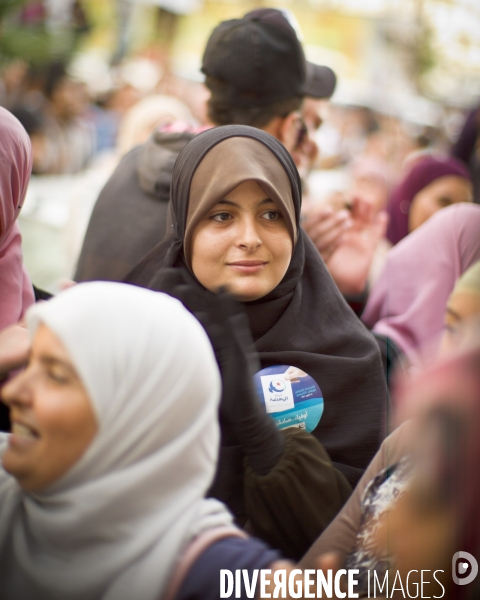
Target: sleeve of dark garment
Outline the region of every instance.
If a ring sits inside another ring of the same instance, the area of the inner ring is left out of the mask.
[[[168,203],[163,201],[142,189],[137,172],[138,163],[142,154],[143,146],[138,146],[124,156],[100,193],[92,212],[79,258],[74,278],[76,282],[98,280],[121,281],[127,274],[165,235]]]
[[[277,464],[268,475],[260,476],[247,466],[245,480],[245,500],[250,529],[254,534],[281,551],[286,558],[299,559],[333,519],[347,500],[351,492],[351,487],[346,479],[332,464],[323,446],[315,437],[303,430],[293,428],[285,430],[285,446],[282,456]]]
[[[362,500],[366,489],[369,484],[383,469],[395,463],[406,454],[409,446],[409,437],[411,433],[410,423],[405,423],[386,438],[347,502],[341,511],[315,542],[300,562],[299,568],[316,568],[316,559],[323,554],[335,551],[339,556],[342,565],[355,545],[356,539],[362,523]]]
[[[239,445],[228,446],[221,444],[219,452],[219,456],[215,478],[210,489],[207,493],[207,497],[212,497],[219,500],[227,505],[235,518],[235,522],[240,528],[244,527],[247,520],[243,491],[244,487],[244,463],[245,455],[241,446]]]
[[[34,294],[35,298],[35,302],[42,300],[42,301],[46,301],[50,300],[53,296],[54,295],[33,285]]]
[[[251,582],[254,569],[268,568],[274,562],[281,558],[278,552],[271,550],[262,542],[253,538],[245,539],[233,537],[220,540],[211,546],[197,559],[184,580],[175,600],[217,600],[220,596],[220,569],[227,569],[233,572],[237,569],[248,570],[249,580]],[[247,600],[245,589],[243,585],[241,598]]]

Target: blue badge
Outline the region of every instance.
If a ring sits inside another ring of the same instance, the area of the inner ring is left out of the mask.
[[[305,429],[309,432],[314,430],[322,417],[324,406],[323,395],[316,381],[305,372],[293,366],[283,365],[277,365],[272,367],[268,367],[255,374],[254,381],[257,393],[263,401],[267,413],[270,414],[279,429],[294,427]]]

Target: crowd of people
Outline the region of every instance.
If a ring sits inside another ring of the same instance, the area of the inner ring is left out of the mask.
[[[408,133],[397,119],[362,108],[330,106],[337,79],[330,67],[309,63],[287,13],[265,7],[219,24],[210,35],[201,63],[206,87],[166,75],[144,96],[126,81],[93,104],[84,85],[57,62],[40,74],[12,64],[3,79],[0,113],[0,520],[0,582],[4,600],[218,599],[220,572],[293,571],[354,569],[359,575],[354,597],[370,597],[372,578],[394,574],[382,597],[401,598],[395,574],[433,596],[460,599],[478,598],[478,581],[463,586],[451,581],[452,557],[458,550],[480,559],[480,539],[477,417],[480,409],[480,208],[478,204],[478,110],[468,117],[457,142],[444,131]],[[17,222],[32,174],[72,174],[97,161],[100,152],[110,151],[108,178],[96,199],[71,281],[55,297],[31,280],[23,263],[20,231]],[[332,184],[321,174],[334,168],[341,178]],[[425,581],[424,571],[441,574]],[[236,597],[254,597],[244,589]]]

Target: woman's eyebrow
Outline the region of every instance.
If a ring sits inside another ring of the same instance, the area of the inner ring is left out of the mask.
[[[216,206],[221,205],[226,205],[238,207],[239,203],[229,200],[225,198],[219,201]],[[260,200],[257,204],[257,206],[261,206],[270,203],[275,204],[274,201],[269,198],[267,198]]]

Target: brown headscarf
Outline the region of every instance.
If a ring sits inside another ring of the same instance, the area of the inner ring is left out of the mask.
[[[297,233],[295,218],[295,210],[292,197],[291,187],[286,172],[272,154],[258,141],[247,138],[228,138],[217,145],[205,156],[194,173],[191,183],[184,241],[184,253],[187,264],[190,269],[191,238],[197,224],[215,205],[240,184],[248,180],[254,180],[282,212],[288,227],[294,245],[296,241]],[[223,160],[223,156],[229,156],[228,161]]]
[[[298,172],[290,155],[281,143],[267,133],[251,127],[234,125],[214,128],[199,134],[180,153],[174,168],[171,196],[171,228],[164,240],[137,265],[127,278],[128,282],[161,291],[158,274],[163,267],[180,267],[192,285],[201,286],[187,265],[188,247],[195,222],[224,195],[244,181],[255,179],[275,202],[293,228],[292,237],[295,243],[290,265],[281,283],[266,296],[245,305],[262,368],[281,364],[299,367],[315,379],[323,393],[325,409],[321,420],[313,434],[322,442],[334,464],[354,485],[373,456],[382,440],[387,392],[378,348],[374,339],[349,308],[331,278],[318,252],[300,227],[301,187]],[[198,310],[208,310],[209,306],[199,306]]]

